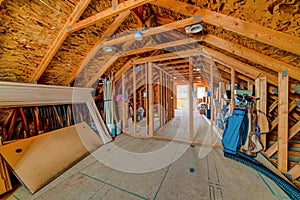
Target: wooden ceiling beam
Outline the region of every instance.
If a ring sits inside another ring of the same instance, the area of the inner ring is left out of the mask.
[[[75,23],[79,18],[89,4],[91,0],[80,0],[80,1],[76,6],[72,13],[64,25],[61,31],[60,31],[50,47],[43,58],[37,69],[33,75],[29,80],[29,82],[37,82],[38,80],[41,76],[58,50],[59,49],[66,38],[68,34],[67,29],[68,31],[68,27]]]
[[[128,16],[129,16],[130,12],[131,11],[127,10],[119,14],[119,15],[114,21],[111,25],[103,34],[103,35],[96,43],[89,52],[88,52],[79,65],[79,68],[75,71],[74,71],[69,79],[68,78],[64,84],[64,85],[68,85],[71,84],[83,69],[95,55],[99,50],[101,48],[100,45],[102,42],[111,37],[114,33]]]
[[[160,0],[150,2],[151,4],[168,9],[181,14],[188,16],[199,16],[203,22],[219,27],[221,27],[225,29],[246,37],[278,48],[295,54],[300,55],[300,38],[292,35],[270,29],[257,24],[248,22],[232,17],[219,13],[205,9],[202,9],[196,6],[186,3],[175,0],[170,0],[166,1]]]
[[[155,62],[180,58],[191,56],[200,55],[204,55],[205,57],[212,58],[217,62],[228,67],[233,68],[237,71],[252,79],[255,79],[260,76],[265,76],[267,77],[269,82],[275,85],[277,84],[276,77],[262,70],[260,70],[235,59],[225,55],[217,51],[204,46],[202,46],[199,48],[189,50],[181,51],[174,53],[161,54],[161,55],[149,57],[138,59],[133,62],[133,64],[139,64],[147,62]]]
[[[199,22],[201,22],[201,19],[191,17],[186,19],[185,19],[171,23],[167,24],[157,27],[151,28],[150,30],[146,30],[142,31],[143,37],[147,37],[152,35],[161,33],[172,30],[189,25]],[[135,41],[135,34],[133,33],[134,34],[127,35],[111,40],[105,42],[101,44],[102,47],[109,46],[118,45],[127,42]]]
[[[247,82],[250,80],[252,80],[253,83],[254,79],[252,79],[239,73],[234,74],[236,75],[236,77]],[[230,74],[231,73],[231,69],[227,67],[220,64],[217,65],[217,66],[219,70],[223,71]]]
[[[257,63],[263,66],[273,70],[279,72],[283,70],[288,70],[289,74],[289,76],[298,80],[300,80],[300,68],[299,68],[278,60],[255,51],[234,43],[218,37],[210,34],[208,34],[204,36],[203,40],[208,43],[241,57],[253,62]]]
[[[80,21],[76,23],[68,28],[69,32],[74,32],[87,27],[96,23],[101,20],[104,20],[111,17],[116,15],[127,10],[134,9],[132,8],[138,7],[145,4],[150,2],[152,0],[139,0],[131,1],[133,0],[128,0],[118,4],[116,8],[112,7],[107,9],[106,10],[96,14],[96,15],[90,17]]]
[[[254,80],[259,77],[267,77],[268,82],[273,84],[274,85],[278,84],[277,77],[266,72],[244,63],[217,51],[207,47],[203,46],[202,45],[203,52],[205,52],[204,56],[206,55],[208,58],[213,57],[214,60],[219,63],[223,65],[228,67],[233,68],[238,72]]]
[[[156,44],[152,41],[150,45],[145,46],[138,49],[132,50],[126,52],[125,51],[123,56],[133,55],[142,53],[153,50],[160,49],[165,49],[169,47],[172,47],[187,44],[195,43],[203,40],[201,39],[203,38],[199,37],[197,38],[190,38],[168,42],[160,44]]]
[[[131,12],[136,19],[138,23],[138,27],[141,28],[143,27],[144,22],[142,17],[136,9],[136,8],[131,11]]]
[[[177,64],[188,63],[188,60],[186,59],[179,59],[181,60],[177,60],[173,61],[175,60],[165,62],[161,62],[157,63],[158,66],[162,66],[173,65]]]

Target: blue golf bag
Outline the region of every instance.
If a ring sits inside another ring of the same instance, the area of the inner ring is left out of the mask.
[[[225,153],[236,154],[241,145],[245,144],[247,137],[249,120],[247,116],[247,110],[244,110],[234,109],[232,115],[227,118],[225,127],[222,140],[223,150]]]

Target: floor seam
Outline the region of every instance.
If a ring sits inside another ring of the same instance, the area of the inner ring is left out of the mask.
[[[78,172],[81,174],[87,177],[102,183],[106,185],[110,186],[117,189],[132,195],[138,197],[142,199],[147,200],[147,198],[133,192],[129,191],[125,189],[114,185],[110,183],[104,181],[98,178],[92,176],[88,174],[82,172]]]

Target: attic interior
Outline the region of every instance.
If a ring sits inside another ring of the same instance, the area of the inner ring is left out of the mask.
[[[81,0],[0,0],[1,13],[0,58],[0,135],[2,140],[0,150],[0,197],[11,199],[167,199],[295,199],[300,198],[300,43],[300,1],[294,0],[253,1],[237,0]],[[239,132],[239,127],[231,128],[231,124],[239,121],[237,112],[245,109],[251,136],[244,136],[243,147],[235,150],[251,157],[251,162],[258,162],[274,174],[271,178],[258,171],[233,160],[250,159],[242,156],[223,155],[228,135]],[[283,183],[275,184],[278,176],[292,187],[286,191]]]

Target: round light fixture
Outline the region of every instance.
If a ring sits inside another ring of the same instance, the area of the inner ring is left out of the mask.
[[[187,33],[197,33],[203,30],[203,28],[202,24],[196,24],[189,26],[185,27],[186,34]]]
[[[193,33],[197,33],[203,30],[203,26],[200,24],[194,24],[196,25],[192,25],[190,29],[190,32]]]
[[[103,50],[106,52],[112,52],[113,48],[110,46],[105,46],[107,47],[103,47]]]
[[[137,31],[137,33],[136,31],[134,36],[135,40],[139,41],[143,39],[143,33],[141,31]]]

